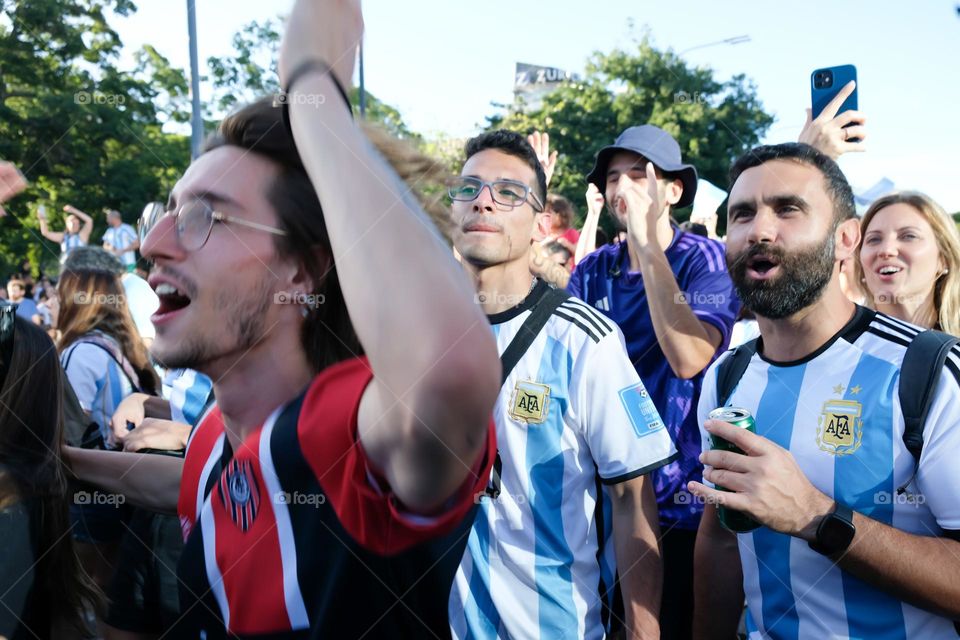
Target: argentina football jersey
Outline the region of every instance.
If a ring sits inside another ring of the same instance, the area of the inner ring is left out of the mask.
[[[960,468],[955,461],[960,445],[960,407],[957,400],[960,389],[960,351],[955,347],[947,359],[924,427],[924,447],[918,466],[903,441],[904,419],[899,402],[900,366],[907,346],[920,330],[916,327],[859,306],[852,320],[830,341],[808,357],[794,362],[769,362],[756,353],[726,404],[750,410],[756,421],[756,432],[790,451],[806,477],[820,491],[861,514],[911,534],[938,537],[960,529]],[[881,640],[958,638],[952,621],[911,605],[839,568],[831,559],[810,549],[806,541],[763,528],[737,535],[748,609],[747,626],[750,639],[863,638]],[[701,428],[709,412],[717,406],[717,368],[732,352],[726,353],[708,370],[698,410]],[[709,437],[703,432],[704,449],[709,448]]]
[[[622,335],[615,324],[576,298],[569,298],[558,307],[504,382],[494,412],[501,465],[484,497],[478,497],[480,505],[452,591],[449,609],[453,638],[603,638],[609,625],[616,568],[612,536],[612,505],[603,487],[636,478],[670,462],[677,455],[673,443],[625,351]],[[549,286],[540,281],[521,306],[489,317],[502,355]]]

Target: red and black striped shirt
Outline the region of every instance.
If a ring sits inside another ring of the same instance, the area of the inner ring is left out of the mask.
[[[194,431],[187,449],[178,508],[186,543],[178,568],[183,616],[171,638],[349,638],[448,637],[447,605],[450,587],[472,524],[475,496],[485,488],[496,449],[494,427],[490,427],[487,446],[464,485],[441,516],[426,518],[406,513],[388,487],[374,475],[357,436],[357,414],[360,400],[373,375],[365,358],[338,363],[319,374],[300,397],[278,409],[233,452],[229,445],[219,409],[212,410]]]

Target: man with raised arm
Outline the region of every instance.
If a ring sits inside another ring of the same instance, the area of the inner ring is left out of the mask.
[[[447,597],[474,507],[473,496],[485,487],[496,448],[490,417],[499,384],[500,369],[494,339],[460,266],[409,190],[352,119],[341,88],[350,82],[363,24],[358,1],[296,3],[283,40],[280,68],[284,99],[259,101],[229,116],[172,191],[167,213],[145,232],[140,250],[155,266],[149,281],[160,298],[152,354],[168,367],[190,367],[213,378],[217,405],[192,433],[185,459],[96,451],[70,451],[73,469],[82,478],[127,494],[132,501],[178,511],[187,543],[178,567],[184,616],[170,638],[430,637],[447,633]],[[417,247],[399,270],[393,257],[398,247]],[[397,163],[402,174],[415,159],[407,153]]]

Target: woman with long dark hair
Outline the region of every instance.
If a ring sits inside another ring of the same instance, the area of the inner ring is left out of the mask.
[[[62,395],[62,375],[54,344],[43,330],[29,322],[15,317],[12,304],[0,303],[0,475],[0,589],[0,636],[12,639],[62,637],[60,632],[71,627],[84,634],[83,611],[97,607],[99,600],[98,590],[82,571],[71,541],[67,507],[67,480],[59,454],[63,430]]]

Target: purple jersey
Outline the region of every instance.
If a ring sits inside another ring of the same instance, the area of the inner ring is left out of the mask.
[[[628,353],[680,453],[678,460],[652,473],[659,507],[661,527],[696,529],[703,507],[686,489],[687,481],[702,479],[702,466],[697,459],[702,450],[696,412],[704,371],[691,379],[681,379],[675,375],[658,343],[648,306],[643,280],[640,272],[630,272],[626,245],[605,245],[587,256],[577,265],[567,290],[618,323],[626,340]],[[740,305],[726,268],[723,243],[676,229],[674,238],[665,253],[683,297],[698,318],[716,327],[723,336],[714,358],[725,350]]]

